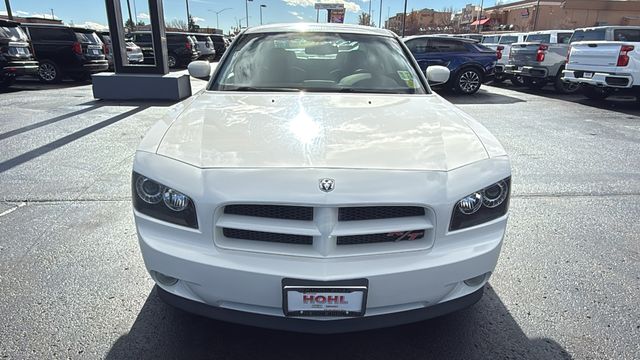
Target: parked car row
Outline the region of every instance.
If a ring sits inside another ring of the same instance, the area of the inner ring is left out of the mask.
[[[524,35],[524,39],[515,42],[508,48],[504,45],[503,51],[509,53],[507,64],[504,67],[504,78],[510,78],[518,85],[524,84],[532,89],[540,89],[551,82],[558,93],[574,93],[580,91],[591,99],[603,99],[615,92],[627,91],[638,97],[640,84],[640,59],[633,60],[639,54],[634,51],[640,43],[640,26],[601,26],[571,30],[551,30],[534,32],[526,34],[506,34],[484,36],[483,43],[496,43],[500,46],[505,38]]]
[[[220,58],[226,50],[227,45],[222,35],[178,32],[167,32],[166,35],[168,55],[168,64],[170,68],[183,67],[195,60],[202,59],[212,61]],[[154,61],[154,51],[151,32],[147,31],[138,31],[128,34],[127,40],[139,45],[142,49],[145,64],[152,64]]]
[[[532,89],[540,89],[551,82],[558,93],[568,94],[582,91],[588,98],[603,99],[614,93],[629,93],[640,98],[640,26],[601,26],[571,30],[549,30],[526,33],[504,33],[483,35],[480,39],[478,34],[451,35],[447,34],[417,36],[405,38],[405,42],[423,71],[430,65],[444,65],[450,69],[452,75],[447,85],[458,92],[471,95],[480,88],[480,84],[490,80],[497,83],[507,80],[518,86],[526,86]]]
[[[58,83],[67,77],[79,81],[88,80],[92,74],[113,69],[113,51],[111,38],[108,32],[98,32],[90,29],[60,25],[32,23],[19,23],[0,19],[0,87],[10,86],[17,76],[28,75],[36,76],[45,83]],[[221,57],[228,45],[222,35],[167,32],[168,62],[171,68],[186,66],[193,60],[204,59],[211,61]],[[154,63],[153,45],[150,32],[136,32],[127,35],[125,47],[127,59],[130,64]]]

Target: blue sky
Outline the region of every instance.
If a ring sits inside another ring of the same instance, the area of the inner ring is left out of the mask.
[[[105,0],[10,0],[11,5],[14,15],[51,16],[52,7],[56,18],[62,19],[65,23],[106,25]],[[249,26],[259,25],[260,19],[259,7],[262,3],[267,6],[263,11],[263,23],[310,21],[315,23],[316,13],[313,6],[318,0],[253,0],[249,5]],[[240,19],[245,18],[245,0],[188,0],[191,14],[197,19],[200,26],[207,27],[216,27],[216,15],[214,11],[219,11],[225,8],[232,8],[219,14],[220,27],[226,32]],[[436,1],[420,0],[408,0],[408,11],[412,9],[431,8],[438,10],[451,6],[455,9],[459,9],[468,3],[475,3],[480,4],[480,0],[440,0]],[[344,2],[347,12],[345,19],[345,23],[357,23],[357,14],[361,11],[369,12],[369,0],[320,0],[324,2]],[[164,0],[165,18],[169,21],[173,19],[186,19],[186,9],[185,0]],[[382,16],[384,21],[388,12],[392,15],[403,11],[404,0],[383,0],[383,6]],[[138,20],[144,21],[148,16],[148,7],[146,0],[130,0],[133,12],[135,7]],[[371,4],[374,23],[378,23],[380,4],[380,0],[372,0]],[[484,7],[495,5],[495,0],[485,0]],[[0,1],[0,13],[6,13],[4,1]],[[125,8],[127,0],[121,0]]]

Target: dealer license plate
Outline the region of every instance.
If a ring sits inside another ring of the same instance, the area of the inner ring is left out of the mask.
[[[283,309],[286,316],[327,316],[350,317],[363,316],[365,312],[368,281],[366,279],[354,280],[353,283],[348,285],[342,281],[335,283],[330,283],[289,279],[283,279]]]
[[[593,73],[591,72],[584,72],[583,77],[587,78],[591,78],[593,77]]]

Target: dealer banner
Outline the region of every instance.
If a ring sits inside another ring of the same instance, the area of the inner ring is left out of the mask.
[[[334,9],[328,10],[329,14],[329,22],[332,23],[344,23],[345,10],[344,8],[342,9]]]

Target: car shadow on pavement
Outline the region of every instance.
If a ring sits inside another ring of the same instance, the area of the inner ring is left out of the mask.
[[[527,102],[525,100],[505,95],[488,92],[487,90],[482,88],[474,94],[468,95],[454,93],[453,91],[446,89],[436,89],[436,92],[450,102],[454,104],[511,104],[523,102]]]
[[[114,343],[106,357],[107,359],[140,358],[158,359],[163,358],[214,359],[368,359],[503,359],[507,358],[528,359],[571,359],[570,355],[554,340],[543,338],[529,339],[511,315],[491,286],[487,284],[484,296],[478,303],[468,309],[430,320],[404,326],[353,333],[330,335],[302,334],[256,328],[217,321],[193,315],[171,307],[160,300],[155,289],[149,295],[128,334],[122,336]]]
[[[520,87],[504,83],[502,84],[491,84],[498,88],[513,90],[532,95],[542,96],[551,99],[562,100],[600,109],[623,113],[629,115],[640,116],[640,101],[636,101],[635,97],[627,95],[623,96],[619,95],[613,95],[603,100],[593,100],[588,98],[579,92],[572,94],[559,94],[550,84],[541,89],[530,89],[526,87]]]

